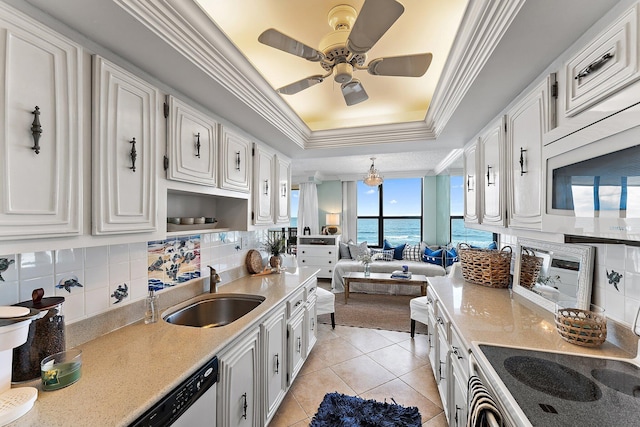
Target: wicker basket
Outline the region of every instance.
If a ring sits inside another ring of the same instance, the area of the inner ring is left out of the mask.
[[[462,268],[463,279],[472,283],[488,287],[497,288],[507,288],[510,283],[510,269],[512,250],[510,246],[505,246],[500,250],[480,249],[472,248],[463,242],[458,245],[458,252]]]
[[[534,252],[526,248],[522,248],[522,251],[520,265],[520,278],[519,285],[529,289],[533,287],[537,281],[542,267],[543,259],[539,257],[536,257]]]
[[[565,307],[559,302],[556,308],[555,321],[557,330],[563,339],[573,344],[589,347],[596,347],[601,345],[606,340],[607,330],[606,317],[602,308],[592,305],[590,310]]]

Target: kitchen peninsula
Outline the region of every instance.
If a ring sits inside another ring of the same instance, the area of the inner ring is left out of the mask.
[[[173,325],[161,320],[152,324],[145,324],[141,321],[117,330],[79,346],[83,353],[82,378],[75,384],[55,392],[43,392],[39,380],[23,384],[37,387],[39,392],[35,405],[28,413],[9,425],[14,426],[93,426],[97,425],[124,426],[131,424],[145,411],[189,376],[249,330],[255,330],[273,313],[284,308],[293,296],[297,297],[306,293],[315,295],[317,269],[302,268],[288,272],[256,277],[248,276],[220,286],[217,292],[224,293],[264,295],[265,301],[245,316],[226,326],[215,328],[198,328]],[[222,403],[229,396],[218,396],[218,409]]]

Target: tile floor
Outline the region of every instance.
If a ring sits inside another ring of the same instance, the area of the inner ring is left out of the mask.
[[[404,406],[418,406],[424,427],[439,427],[447,425],[436,383],[428,361],[427,336],[417,335],[413,341],[409,333],[352,327],[338,326],[333,331],[330,325],[319,324],[317,342],[300,372],[271,422],[270,427],[308,426],[326,392],[337,392],[380,401],[395,402]]]

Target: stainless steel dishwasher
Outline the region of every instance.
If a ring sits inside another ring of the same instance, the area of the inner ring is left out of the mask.
[[[155,404],[131,425],[135,427],[160,426],[216,426],[216,384],[218,377],[218,359],[215,357]]]

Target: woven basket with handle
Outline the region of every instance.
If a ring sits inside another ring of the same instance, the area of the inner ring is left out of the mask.
[[[483,286],[495,288],[508,288],[510,281],[510,269],[512,250],[510,246],[505,246],[500,250],[471,248],[467,243],[460,243],[458,246],[458,252],[462,268],[463,278],[467,281]]]
[[[534,252],[526,248],[522,248],[522,251],[520,265],[520,280],[519,284],[524,287],[529,289],[533,287],[537,281],[540,273],[543,262],[543,258],[536,257]]]

